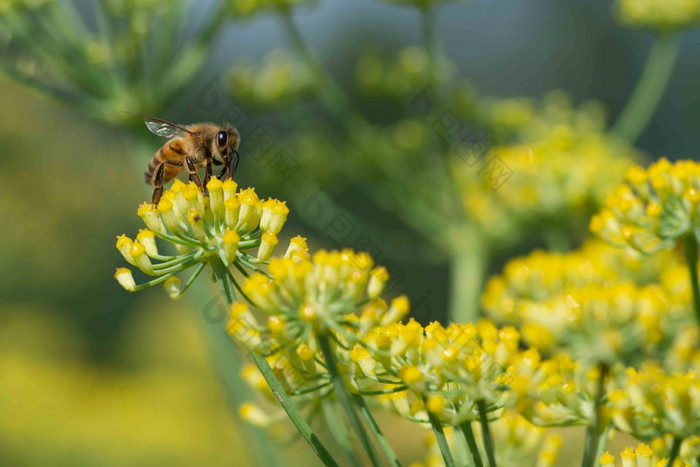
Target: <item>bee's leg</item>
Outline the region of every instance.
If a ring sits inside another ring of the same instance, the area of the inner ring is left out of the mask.
[[[205,173],[206,173],[204,181],[204,187],[206,187],[213,174],[212,169],[212,161],[206,158],[205,163]]]
[[[233,156],[229,158],[226,158],[224,168],[219,176],[221,179],[227,168],[232,179],[238,166],[239,159],[238,150],[233,150]]]
[[[224,176],[226,173],[228,169],[228,161],[229,161],[227,157],[224,157],[223,166],[223,167],[219,174],[218,173],[218,178],[219,180],[223,180]]]
[[[189,172],[189,180],[192,181],[204,192],[204,188],[200,179],[196,171],[196,167],[193,161],[190,157],[186,157],[186,161]]]
[[[152,204],[157,205],[163,193],[163,183],[164,169],[165,163],[161,163],[158,167],[156,174],[153,181],[154,189],[152,195]]]
[[[153,181],[154,189],[152,196],[152,204],[158,204],[159,201],[163,193],[164,175],[164,171],[166,163],[177,166],[181,166],[183,165],[181,161],[164,160],[158,167]]]
[[[223,178],[226,173],[227,169],[227,165],[224,165],[224,166],[218,175],[218,179],[221,180],[223,180]]]

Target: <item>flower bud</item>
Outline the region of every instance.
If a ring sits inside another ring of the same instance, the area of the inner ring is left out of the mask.
[[[271,417],[258,406],[251,402],[245,402],[239,406],[239,414],[242,420],[258,428],[268,428],[272,422]]]
[[[204,226],[204,221],[203,216],[200,211],[190,210],[188,217],[188,221],[193,234],[196,239],[205,244],[207,240],[207,235]]]
[[[607,451],[601,455],[599,459],[599,464],[600,462],[601,467],[615,467],[615,457],[608,452]]]
[[[178,277],[172,276],[163,283],[163,287],[169,297],[174,300],[178,299],[180,296],[181,288],[180,286],[181,282]]]
[[[285,202],[280,201],[273,199],[269,199],[263,203],[260,224],[260,228],[264,231],[270,232],[277,235],[286,221],[289,210]]]
[[[154,232],[161,234],[165,234],[165,228],[161,219],[159,216],[155,206],[149,203],[143,203],[138,207],[137,215],[142,218],[147,228]]]
[[[367,288],[367,292],[368,296],[372,299],[379,297],[384,290],[385,286],[389,279],[389,275],[387,269],[380,266],[373,269],[370,273],[370,279]]]
[[[146,253],[145,248],[142,244],[134,242],[131,245],[129,252],[134,262],[134,265],[138,267],[141,271],[147,274],[152,275],[154,274],[153,268],[150,259]]]
[[[294,236],[290,241],[288,248],[285,253],[284,257],[286,258],[295,257],[295,253],[299,252],[303,252],[305,251],[308,256],[308,249],[306,241],[306,238],[299,236]]]
[[[176,205],[178,210],[183,213],[188,212],[189,208],[186,200],[184,196],[184,192],[187,187],[187,185],[179,179],[176,178],[170,188],[166,194],[172,195],[173,197],[170,201],[174,201]]]
[[[385,326],[395,322],[400,322],[408,313],[410,309],[410,304],[408,298],[404,295],[400,295],[402,296],[396,297],[392,300],[388,311],[381,321],[381,324]]]
[[[216,219],[221,219],[224,215],[224,201],[223,184],[218,178],[214,177],[209,180],[206,187],[209,194],[210,204],[211,209],[214,214]]]
[[[130,253],[131,246],[133,242],[130,238],[125,235],[121,235],[117,237],[116,247],[128,263],[135,265],[134,261]]]
[[[155,235],[153,231],[146,229],[140,229],[137,235],[136,240],[145,247],[147,255],[151,257],[157,256],[158,252],[157,245],[155,239]]]
[[[228,265],[232,264],[236,258],[236,254],[238,250],[238,243],[240,240],[240,236],[233,230],[229,230],[222,236],[221,249],[225,259]]]
[[[135,282],[132,275],[131,271],[127,268],[117,268],[116,272],[114,276],[117,281],[125,290],[130,291],[135,291]]]
[[[258,261],[265,261],[270,258],[274,249],[278,242],[278,239],[276,235],[270,232],[265,232],[262,236],[261,243],[259,248],[257,257]]]
[[[164,197],[159,201],[157,209],[160,215],[165,226],[172,232],[177,232],[181,230],[180,222],[179,213],[176,208],[172,201]]]
[[[253,188],[249,188],[242,190],[238,193],[237,197],[240,202],[239,223],[244,230],[253,230],[260,220],[260,215],[259,204],[261,204],[259,199]]]
[[[230,178],[229,178],[223,182],[222,186],[224,201],[236,197],[237,184]]]
[[[190,182],[183,190],[183,195],[187,203],[187,209],[185,210],[181,209],[182,212],[189,212],[190,210],[194,210],[203,213],[205,210],[203,195],[201,190],[194,182]]]
[[[300,344],[297,348],[296,352],[297,356],[301,359],[304,369],[309,377],[315,376],[317,372],[316,368],[316,364],[314,359],[315,353],[312,349],[305,344]]]
[[[236,228],[239,218],[240,206],[240,202],[236,196],[227,199],[224,203],[225,222],[227,226],[231,229]]]

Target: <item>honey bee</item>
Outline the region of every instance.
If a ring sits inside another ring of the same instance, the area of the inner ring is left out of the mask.
[[[154,117],[143,116],[146,125],[151,132],[168,140],[156,153],[149,163],[145,173],[145,179],[146,183],[154,186],[152,197],[152,203],[157,204],[163,194],[163,185],[174,178],[186,168],[189,172],[189,179],[203,190],[209,180],[213,176],[212,165],[224,166],[217,177],[222,180],[227,170],[232,178],[239,162],[238,148],[240,143],[240,136],[237,130],[228,124],[221,126],[211,123],[199,123],[182,126]],[[205,177],[203,185],[196,171],[203,167],[205,171]]]

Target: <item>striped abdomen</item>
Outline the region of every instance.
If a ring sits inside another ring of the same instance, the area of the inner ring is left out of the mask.
[[[158,167],[166,161],[172,161],[180,164],[174,164],[166,163],[164,167],[164,173],[163,182],[166,182],[176,177],[182,171],[186,169],[185,160],[187,154],[184,142],[181,138],[174,138],[161,147],[150,161],[145,173],[145,180],[147,184],[154,185],[154,177],[157,171]]]

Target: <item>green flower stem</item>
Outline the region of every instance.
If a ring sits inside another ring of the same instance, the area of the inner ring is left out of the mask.
[[[697,322],[700,324],[700,284],[698,276],[698,269],[697,265],[698,261],[698,240],[693,232],[686,237],[684,244],[687,265],[689,269],[691,284],[693,295],[693,304]]]
[[[318,457],[326,466],[338,466],[338,464],[298,411],[290,398],[286,393],[281,383],[272,370],[264,357],[254,352],[249,351],[250,356],[258,368],[271,390],[277,400],[285,411],[296,428]],[[215,277],[221,288],[227,303],[232,304],[236,301],[236,297],[232,283],[230,273],[223,263],[220,258],[212,257],[210,261]]]
[[[450,201],[460,199],[460,187],[450,167],[450,154],[451,138],[443,130],[443,125],[435,125],[443,118],[445,110],[439,77],[441,48],[437,33],[435,13],[435,6],[430,2],[425,2],[420,9],[421,15],[421,26],[423,39],[429,62],[427,79],[429,84],[429,93],[433,103],[431,116],[434,130],[439,146],[439,155],[441,159],[447,184],[453,195],[448,198]],[[458,218],[463,217],[463,211],[460,202],[449,202],[450,213]]]
[[[338,464],[298,411],[289,397],[286,393],[281,383],[272,370],[264,357],[254,352],[250,351],[250,355],[263,376],[275,397],[283,408],[302,436],[311,447],[320,460],[327,466],[338,466]]]
[[[450,319],[455,322],[464,323],[476,321],[479,316],[480,298],[489,257],[489,252],[482,235],[475,230],[469,229],[459,234],[458,238],[450,242],[454,252],[450,264],[450,299],[449,303]]]
[[[188,290],[205,267],[207,265],[204,263],[200,263],[186,282],[184,286],[179,293],[175,299],[182,297],[186,290]]]
[[[612,129],[613,133],[631,142],[635,141],[640,135],[648,123],[659,104],[669,81],[678,53],[678,43],[676,34],[667,34],[657,35],[648,57],[642,74],[631,96]]]
[[[320,87],[318,97],[324,106],[349,133],[354,134],[355,124],[365,124],[364,120],[358,113],[340,87],[336,82],[326,71],[304,39],[292,16],[292,9],[285,4],[278,7],[279,16],[286,34],[296,52],[313,73]]]
[[[353,405],[350,395],[347,391],[341,374],[338,372],[337,365],[329,340],[328,335],[320,333],[317,337],[321,352],[326,362],[326,366],[334,386],[336,396],[344,410],[353,429],[370,460],[373,466],[381,466],[382,462],[361,422]]]
[[[254,391],[239,377],[242,361],[241,356],[234,345],[221,328],[221,321],[212,319],[206,316],[206,310],[199,314],[202,326],[207,335],[207,342],[217,378],[223,390],[229,410],[232,414],[236,414],[242,402],[252,399]],[[239,428],[241,439],[241,445],[248,448],[249,461],[263,466],[272,467],[279,465],[279,452],[269,447],[269,439],[265,431],[253,427],[247,424],[240,424]],[[211,298],[211,288],[201,286],[194,289],[193,303],[207,303]],[[222,306],[217,302],[214,306]]]
[[[158,272],[164,274],[152,280],[142,284],[135,285],[133,292],[139,291],[158,284],[164,282],[175,274],[184,270],[194,264],[197,260],[192,260],[187,262],[184,262],[168,271],[160,271]]]
[[[466,421],[459,425],[459,426],[465,438],[475,467],[483,467],[483,462],[480,455],[471,425],[471,421]]]
[[[595,455],[595,459],[600,459],[607,447],[608,437],[611,427],[612,426],[608,425],[599,436],[598,445],[597,450]]]
[[[486,452],[490,467],[496,467],[495,451],[494,442],[490,430],[489,423],[486,411],[486,405],[484,400],[478,400],[477,405],[481,428],[484,447]]]
[[[352,398],[356,405],[360,408],[360,412],[366,423],[391,465],[398,467],[402,465],[390,444],[382,432],[379,426],[373,416],[363,397],[357,395],[353,395]]]
[[[666,467],[672,467],[676,459],[679,455],[681,446],[683,439],[679,437],[674,437],[671,449],[669,454],[667,462]]]
[[[608,369],[606,365],[601,363],[599,366],[599,380],[594,405],[595,416],[592,424],[587,427],[584,448],[584,454],[581,465],[583,467],[595,467],[597,460],[598,446],[601,441],[602,405],[603,399],[605,395],[605,381],[607,377]]]
[[[421,26],[423,38],[429,62],[427,79],[430,87],[429,90],[433,104],[433,118],[436,123],[441,118],[443,110],[442,96],[440,92],[438,79],[439,67],[440,46],[437,35],[434,6],[430,2],[426,2],[421,8]],[[448,170],[447,159],[449,144],[444,133],[440,131],[441,126],[437,125],[438,138],[442,149],[441,154]]]
[[[178,52],[163,75],[170,78],[152,90],[158,97],[157,102],[172,103],[192,79],[202,68],[212,44],[230,17],[228,13],[230,6],[228,1],[215,3],[204,19],[201,27],[194,38],[186,44],[184,48]]]
[[[338,443],[345,456],[352,467],[361,467],[362,464],[354,451],[349,433],[347,427],[339,413],[338,406],[330,398],[322,398],[321,403],[321,408],[329,431],[334,440]]]
[[[437,417],[429,411],[427,411],[430,423],[432,427],[435,436],[445,464],[445,467],[455,467],[455,463],[441,424]]]

